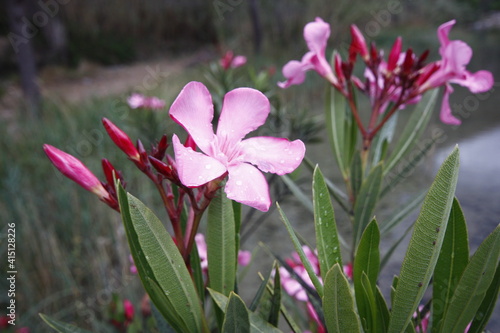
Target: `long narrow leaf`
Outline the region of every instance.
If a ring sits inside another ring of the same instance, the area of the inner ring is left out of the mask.
[[[452,333],[463,332],[468,324],[473,318],[476,312],[484,298],[494,276],[500,257],[500,226],[496,226],[498,227],[484,240],[471,258],[460,279],[456,286],[456,289],[443,317],[443,322],[441,332]]]
[[[318,256],[320,265],[320,269],[323,279],[333,265],[338,262],[342,267],[341,251],[339,241],[339,236],[337,230],[333,207],[330,199],[329,192],[327,188],[322,174],[318,166],[316,168],[313,175],[313,194],[314,214],[316,237],[316,244],[318,252]]]
[[[468,333],[479,333],[483,331],[487,324],[489,319],[492,314],[496,304],[499,295],[500,281],[500,265],[497,265],[496,273],[487,291],[484,299],[475,315],[475,316],[471,323]]]
[[[235,232],[235,225],[232,202],[228,199],[223,191],[219,190],[217,195],[213,199],[208,209],[207,228],[207,249],[208,261],[210,264],[208,268],[211,288],[228,296],[230,292],[234,290],[236,275],[236,255]]]
[[[296,251],[298,254],[312,282],[314,286],[320,297],[323,297],[323,286],[314,272],[313,268],[306,256],[292,226],[284,213],[278,203],[276,203],[282,221],[285,225]]]
[[[460,205],[455,197],[452,207],[441,250],[434,273],[433,284],[432,313],[433,319],[432,318],[433,327],[437,327],[441,320],[451,299],[456,286],[469,260],[469,251],[466,222]]]
[[[151,299],[156,305],[158,309],[176,331],[193,332],[201,332],[207,330],[198,296],[190,275],[179,252],[177,247],[159,219],[145,205],[132,195],[126,193],[121,186],[117,186],[120,209],[132,255],[142,282]]]
[[[372,169],[368,176],[364,181],[362,185],[358,196],[355,203],[354,210],[354,244],[358,244],[364,230],[374,216],[374,212],[378,199],[382,182],[383,164],[379,164]]]
[[[325,294],[323,299],[325,318],[327,328],[329,333],[356,333],[361,332],[361,329],[359,319],[354,307],[354,299],[348,281],[344,275],[339,264],[335,264],[326,275],[325,282]]]
[[[242,299],[237,295],[232,292],[230,294],[228,303],[226,308],[224,322],[222,328],[222,333],[232,333],[236,332],[249,333],[250,331],[250,325],[249,314],[247,309]]]
[[[417,106],[415,110],[412,111],[412,115],[408,121],[406,126],[398,140],[398,144],[393,151],[386,163],[386,167],[384,171],[384,175],[390,172],[394,166],[396,166],[411,149],[427,127],[427,125],[431,117],[438,94],[439,90],[435,89],[425,94]]]
[[[442,165],[425,199],[420,213],[416,221],[407,252],[403,261],[398,283],[394,299],[388,333],[399,333],[405,330],[421,300],[432,276],[441,248],[455,192],[458,177],[459,155],[458,148],[455,148]]]
[[[345,160],[345,126],[346,102],[344,97],[333,87],[327,87],[326,100],[325,117],[330,144],[340,170],[345,178],[347,178],[348,161]]]

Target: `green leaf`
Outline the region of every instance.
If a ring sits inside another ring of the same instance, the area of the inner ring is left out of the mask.
[[[202,304],[202,308],[204,307],[205,293],[205,289],[203,277],[203,272],[201,266],[201,261],[199,255],[197,246],[193,246],[190,256],[190,261],[193,274],[193,280],[199,297]]]
[[[120,184],[117,188],[120,209],[132,255],[143,284],[152,301],[174,329],[184,332],[201,332],[207,330],[198,296],[184,261],[171,237],[157,217],[139,200],[126,192]]]
[[[379,271],[380,263],[380,255],[379,250],[380,234],[376,221],[372,220],[363,233],[356,252],[353,267],[353,275],[355,295],[358,312],[361,320],[369,326],[364,326],[365,330],[375,332],[377,327],[377,317],[374,293],[376,289],[376,283]],[[367,280],[365,283],[362,276],[366,275]],[[369,286],[365,284],[369,282]]]
[[[285,225],[286,228],[289,234],[295,249],[299,256],[317,292],[320,297],[323,297],[323,286],[314,272],[314,270],[311,264],[307,258],[297,237],[289,221],[278,203],[276,203],[281,219]]]
[[[211,288],[227,296],[234,290],[236,275],[236,262],[235,225],[232,202],[228,199],[223,191],[219,190],[217,195],[213,199],[208,209],[207,226],[207,259],[210,264],[208,268],[209,276],[209,284]]]
[[[318,257],[323,278],[333,265],[338,262],[342,267],[342,261],[339,240],[339,236],[337,230],[333,207],[330,198],[329,192],[319,167],[316,167],[313,176],[313,194],[314,214],[316,237],[316,244],[318,253]]]
[[[425,156],[430,150],[433,146],[437,139],[430,139],[427,143],[423,142],[424,146],[419,145],[419,148],[414,150],[413,153],[408,156],[408,160],[405,160],[406,163],[401,163],[398,168],[398,171],[394,170],[385,174],[384,177],[384,182],[385,184],[381,191],[380,197],[384,197],[388,193],[401,182],[411,175],[416,167],[420,164]]]
[[[281,305],[281,286],[279,268],[279,266],[276,261],[274,265],[275,266],[274,287],[273,293],[271,295],[271,307],[269,315],[268,322],[272,325],[278,327],[279,316]]]
[[[345,149],[345,140],[346,136],[345,131],[346,109],[347,108],[344,96],[333,87],[327,87],[325,117],[330,144],[340,170],[342,173],[345,179],[347,179],[347,174],[348,162],[344,159],[346,154]]]
[[[271,276],[272,270],[272,268],[267,275],[267,279],[262,279],[262,281],[255,295],[249,308],[251,312],[252,311],[255,311],[257,308],[262,298],[263,294],[266,289],[268,282]]]
[[[242,299],[237,295],[231,291],[228,303],[226,308],[224,322],[222,328],[222,333],[229,333],[240,332],[245,333],[250,332],[250,327],[249,314],[247,309]]]
[[[383,236],[390,232],[392,229],[398,225],[417,208],[421,205],[426,195],[426,192],[422,192],[422,193],[415,197],[412,201],[401,206],[394,210],[397,212],[388,222],[384,223],[381,227],[381,235]]]
[[[56,320],[44,314],[40,313],[39,315],[44,322],[59,333],[90,333],[92,332],[77,327],[73,325]]]
[[[427,125],[431,117],[438,94],[439,90],[435,89],[424,95],[422,99],[414,110],[398,140],[398,143],[389,157],[386,162],[386,167],[384,171],[384,176],[390,172],[403,158],[413,147],[427,127]]]
[[[389,323],[390,317],[390,313],[386,302],[382,294],[381,290],[380,290],[377,285],[376,289],[376,293],[375,295],[377,308],[377,312],[379,316],[381,333],[382,332],[387,332],[387,330]]]
[[[359,152],[356,152],[353,156],[351,163],[350,170],[350,176],[349,180],[352,193],[353,197],[356,198],[358,194],[362,184],[363,178],[363,168],[361,159],[360,154]]]
[[[432,276],[442,244],[453,200],[458,177],[459,155],[458,148],[455,148],[442,165],[425,199],[420,213],[416,221],[407,252],[403,261],[398,283],[394,299],[388,333],[399,333],[405,330],[421,300]]]
[[[253,312],[249,312],[250,326],[250,332],[255,333],[283,333],[279,330],[268,323],[258,315]],[[225,312],[228,304],[228,297],[212,289],[208,288],[207,289],[212,298],[219,308]]]
[[[469,251],[466,222],[460,205],[455,197],[452,207],[441,250],[434,273],[433,281],[432,318],[433,327],[437,327],[441,320],[452,297],[456,286],[469,260]]]
[[[379,164],[372,169],[366,179],[364,180],[354,206],[354,244],[358,244],[363,231],[374,216],[374,212],[378,199],[382,182],[383,164]]]
[[[398,113],[394,113],[391,117],[382,128],[376,136],[372,144],[372,166],[377,164],[384,159],[387,151],[387,147],[392,140],[394,135],[397,123],[398,117]]]
[[[458,332],[463,332],[468,324],[473,318],[476,312],[481,304],[492,281],[500,258],[500,224],[480,245],[476,252],[471,258],[458,283],[448,306],[442,320],[443,323],[441,332],[451,333]]]
[[[496,273],[486,293],[486,295],[481,304],[473,319],[470,327],[467,333],[479,333],[483,331],[495,307],[498,298],[500,285],[500,265],[497,265]]]
[[[310,199],[289,176],[285,175],[283,175],[280,177],[290,190],[295,196],[298,200],[306,209],[312,213],[314,212],[313,205],[312,201]]]
[[[326,275],[325,282],[325,294],[323,298],[323,303],[326,325],[328,332],[333,333],[337,332],[342,333],[348,332],[352,333],[361,332],[361,329],[359,319],[354,307],[354,299],[347,279],[343,273],[341,267],[337,262]]]

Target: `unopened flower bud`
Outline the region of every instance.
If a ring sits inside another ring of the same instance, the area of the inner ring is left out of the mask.
[[[401,37],[398,37],[394,43],[388,58],[387,69],[388,72],[391,72],[396,68],[398,60],[400,56],[402,47],[402,41]]]
[[[111,199],[109,194],[100,181],[81,161],[71,155],[64,152],[48,144],[44,144],[43,149],[48,157],[54,165],[61,173],[81,186],[85,189],[97,195],[103,201]]]
[[[130,159],[138,162],[140,161],[140,157],[139,153],[134,145],[128,135],[106,118],[103,118],[102,122],[108,134],[113,141]]]
[[[350,30],[352,38],[352,41],[350,47],[350,53],[349,51],[350,55],[352,51],[354,53],[359,53],[362,58],[366,63],[369,59],[369,55],[368,50],[365,39],[364,38],[362,34],[356,25],[351,25]]]

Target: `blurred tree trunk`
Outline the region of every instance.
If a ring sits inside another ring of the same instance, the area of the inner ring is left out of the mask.
[[[35,57],[32,38],[37,34],[38,30],[29,21],[25,12],[25,4],[32,0],[6,0],[6,7],[8,18],[10,31],[8,35],[8,38],[16,54],[21,77],[21,83],[27,107],[37,117],[40,109],[40,91],[36,80],[37,76]]]
[[[259,54],[261,50],[262,40],[262,28],[260,20],[258,7],[257,0],[251,0],[249,1],[250,11],[250,15],[252,24],[254,39],[254,48],[256,53]]]

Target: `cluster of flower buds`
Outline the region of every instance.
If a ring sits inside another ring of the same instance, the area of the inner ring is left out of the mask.
[[[228,50],[220,60],[219,62],[221,67],[225,70],[229,70],[231,68],[237,68],[242,66],[246,64],[247,60],[246,56],[240,55],[235,56],[233,52],[234,51]]]
[[[133,322],[135,314],[135,310],[133,305],[131,301],[125,298],[122,303],[118,296],[114,295],[113,299],[109,305],[108,310],[108,314],[110,323],[118,329],[122,331],[126,331],[127,327]]]
[[[282,286],[285,292],[297,300],[302,302],[306,302],[307,312],[311,321],[316,324],[318,333],[325,333],[326,330],[319,318],[313,306],[309,300],[306,290],[300,282],[298,282],[297,277],[314,290],[314,286],[297,252],[293,252],[291,258],[284,259],[289,268],[281,267],[279,269]],[[313,251],[307,246],[304,245],[302,248],[308,260],[312,267],[314,272],[318,277],[322,284],[322,280],[320,274],[320,267],[317,250]],[[353,268],[351,263],[343,266],[344,274],[350,279],[352,279]],[[288,269],[293,270],[294,275],[292,275]]]
[[[425,51],[418,57],[411,48],[402,52],[402,38],[397,37],[386,61],[383,56],[383,52],[378,50],[373,42],[369,48],[363,36],[355,25],[351,26],[352,41],[350,45],[347,60],[343,61],[338,53],[334,54],[333,67],[326,61],[325,51],[330,32],[330,26],[318,17],[314,22],[308,23],[304,29],[304,37],[309,49],[300,62],[295,60],[290,61],[282,68],[286,80],[278,85],[283,88],[302,83],[308,70],[314,70],[324,78],[350,101],[352,112],[356,113],[354,95],[352,91],[353,85],[369,97],[372,108],[372,119],[366,130],[355,114],[361,131],[364,137],[372,138],[375,134],[393,113],[409,104],[418,102],[424,92],[444,85],[445,93],[441,108],[441,119],[445,124],[457,125],[461,122],[452,115],[448,100],[450,94],[453,90],[450,84],[455,83],[468,88],[473,93],[485,92],[493,86],[493,75],[485,70],[472,73],[465,69],[472,56],[472,50],[465,42],[457,40],[449,40],[448,35],[455,22],[454,20],[445,23],[438,28],[438,36],[441,46],[439,50],[441,60],[425,64],[430,51]],[[364,80],[354,76],[353,71],[358,54],[365,65]],[[377,125],[377,116],[387,111],[387,116]]]

